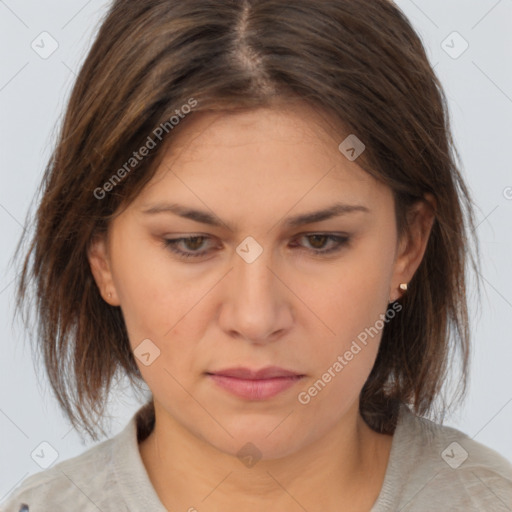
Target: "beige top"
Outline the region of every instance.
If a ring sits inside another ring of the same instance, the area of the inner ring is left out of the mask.
[[[459,431],[416,416],[407,407],[402,406],[397,426],[393,438],[389,462],[380,494],[370,512],[430,512],[434,511],[495,512],[512,512],[512,465],[502,456]],[[150,481],[138,449],[138,442],[147,437],[153,428],[154,417],[147,405],[137,411],[123,431],[111,438],[89,449],[79,456],[64,461],[23,481],[0,506],[0,512],[19,512],[24,509],[33,512],[68,512],[72,511],[91,512],[166,512]],[[20,508],[25,503],[29,508]],[[198,503],[196,509],[201,509]]]

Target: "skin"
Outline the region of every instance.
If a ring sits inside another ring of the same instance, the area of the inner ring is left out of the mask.
[[[161,501],[169,510],[228,511],[369,511],[381,490],[393,436],[378,434],[368,427],[358,412],[358,397],[374,363],[382,333],[374,337],[306,406],[298,402],[298,394],[313,385],[350,347],[353,340],[385,313],[389,302],[400,296],[399,284],[410,281],[422,259],[434,217],[423,201],[416,205],[407,236],[397,239],[392,192],[339,152],[338,145],[345,137],[333,132],[314,110],[304,105],[229,114],[202,113],[177,132],[154,178],[128,207],[113,220],[107,235],[91,244],[88,257],[99,290],[107,303],[121,308],[133,350],[148,338],[161,353],[149,366],[136,362],[155,399],[156,424],[153,432],[139,447],[144,465]],[[235,397],[212,382],[205,372],[239,365],[257,369],[274,364],[306,375],[299,383],[269,400],[253,401]],[[354,212],[294,228],[284,227],[284,221],[290,216],[322,209],[338,201],[366,206],[370,212]],[[215,227],[169,213],[147,214],[142,212],[153,205],[170,201],[212,213],[225,224]],[[192,236],[208,237],[177,246],[185,252],[207,252],[205,257],[184,259],[165,247],[162,239]],[[253,237],[264,250],[254,262],[248,264],[235,250],[247,236]],[[349,243],[329,255],[315,255],[312,251],[337,247],[334,240],[303,236],[318,233],[349,234]],[[254,444],[262,458],[253,467],[245,467],[236,454],[247,442]]]

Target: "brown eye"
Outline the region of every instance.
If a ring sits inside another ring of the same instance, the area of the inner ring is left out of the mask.
[[[201,236],[199,237],[192,237],[183,239],[183,242],[184,240],[186,246],[193,251],[198,249],[201,247],[203,240],[204,242],[205,237]]]
[[[350,237],[346,236],[342,236],[326,233],[316,233],[314,234],[309,234],[298,237],[297,240],[306,239],[310,248],[310,252],[320,255],[336,252],[340,250],[349,243]],[[331,247],[326,249],[329,242],[332,242]]]
[[[206,236],[194,236],[190,237],[186,237],[171,239],[164,238],[163,240],[164,246],[181,257],[187,258],[192,257],[199,257],[204,256],[210,252],[208,251],[198,251],[203,245],[204,241],[210,238]],[[178,248],[181,243],[185,250]]]
[[[312,247],[316,250],[324,248],[327,241],[329,241],[329,237],[326,235],[312,235],[308,237],[308,238]]]

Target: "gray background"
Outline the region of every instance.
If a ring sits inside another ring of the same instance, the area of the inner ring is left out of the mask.
[[[0,113],[0,224],[2,236],[0,255],[0,501],[25,477],[42,469],[30,455],[44,442],[49,443],[58,454],[57,462],[79,454],[96,443],[84,444],[58,410],[44,375],[38,378],[32,361],[28,336],[18,324],[12,328],[14,285],[18,261],[9,266],[13,250],[23,230],[27,212],[49,155],[70,89],[109,3],[104,0],[54,0],[42,2],[33,0],[0,0]],[[422,0],[398,0],[397,5],[402,8],[424,41],[430,59],[447,93],[454,136],[463,161],[463,171],[477,204],[477,232],[482,244],[482,277],[485,284],[481,310],[477,310],[473,300],[471,319],[474,342],[471,384],[467,401],[457,414],[447,419],[446,424],[456,427],[512,460],[512,342],[508,320],[512,315],[512,272],[511,259],[512,177],[510,155],[512,128],[512,77],[511,68],[512,30],[512,0]],[[120,389],[112,395],[109,411],[112,417],[110,435],[117,434],[140,404],[131,393]],[[57,41],[58,49],[45,60],[30,46],[34,40],[40,51],[52,49],[50,38],[39,35],[46,30]],[[459,56],[464,43],[454,32],[458,32],[470,46]]]

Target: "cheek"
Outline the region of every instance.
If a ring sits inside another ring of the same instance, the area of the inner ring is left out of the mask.
[[[352,380],[362,385],[374,364],[386,318],[385,314],[388,306],[389,292],[393,254],[386,250],[379,251],[380,242],[371,240],[361,245],[330,270],[328,279],[320,283],[309,296],[310,303],[315,305],[323,323],[328,329],[322,329],[328,334],[323,337],[323,342],[320,347],[316,346],[314,356],[320,364],[316,367],[319,372],[326,372],[330,369],[336,374],[338,382]]]
[[[392,264],[388,258],[376,256],[373,251],[358,251],[345,260],[335,269],[329,273],[329,278],[315,292],[316,298],[313,304],[318,304],[319,311],[324,312],[325,316],[325,322],[330,326],[332,331],[344,336],[354,337],[361,331],[374,325],[380,314],[385,313],[389,299],[389,290],[392,271]]]
[[[336,404],[330,413],[340,414],[356,400],[374,365],[381,339],[383,322],[381,318],[385,312],[377,304],[366,301],[367,297],[363,295],[362,297],[352,297],[347,302],[339,299],[338,303],[330,302],[331,319],[330,324],[335,334],[330,336],[324,336],[320,343],[307,349],[314,364],[314,371],[302,389],[303,394],[298,397],[301,404],[310,403],[318,413],[325,408],[329,409]],[[343,306],[339,310],[335,306]]]
[[[178,308],[173,299],[181,295],[177,292],[181,287],[180,280],[170,273],[171,266],[164,259],[165,251],[156,244],[151,244],[137,236],[137,232],[129,235],[118,229],[117,236],[113,239],[112,252],[112,258],[113,264],[112,273],[131,343],[135,346],[142,340],[146,338],[158,340],[172,325],[174,313]]]
[[[113,275],[121,303],[122,312],[131,346],[138,366],[144,379],[149,386],[170,385],[170,374],[177,375],[192,373],[194,359],[198,357],[196,353],[199,348],[191,340],[199,338],[202,325],[198,318],[203,310],[201,299],[212,285],[205,282],[195,286],[190,286],[191,276],[181,270],[180,265],[170,262],[165,249],[148,243],[131,243],[133,239],[126,237],[117,247],[115,271]],[[150,352],[150,365],[146,366],[138,355]]]

